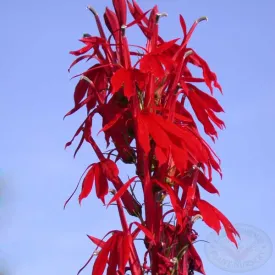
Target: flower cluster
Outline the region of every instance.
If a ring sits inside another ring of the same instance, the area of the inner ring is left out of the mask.
[[[238,233],[226,217],[215,207],[201,198],[200,192],[201,188],[212,194],[219,194],[212,182],[213,169],[221,175],[220,162],[218,158],[200,133],[197,124],[201,123],[205,133],[214,141],[217,136],[216,127],[223,129],[224,122],[216,116],[224,110],[213,96],[213,88],[221,90],[215,73],[211,71],[206,61],[187,45],[198,23],[208,19],[203,17],[195,21],[189,31],[181,14],[180,24],[184,38],[165,41],[159,34],[159,20],[168,14],[158,12],[157,5],[145,13],[135,1],[113,0],[114,11],[107,7],[103,18],[110,33],[108,37],[96,10],[89,8],[95,19],[99,32],[99,37],[86,34],[80,39],[84,47],[70,53],[77,57],[69,69],[82,60],[94,60],[93,65],[81,74],[74,93],[74,108],[66,116],[73,114],[81,108],[87,108],[87,116],[76,132],[72,140],[65,145],[70,146],[76,136],[82,135],[75,154],[85,141],[91,145],[100,162],[90,165],[85,172],[79,197],[79,202],[88,197],[94,187],[97,197],[105,204],[106,196],[111,192],[112,198],[106,205],[116,204],[121,224],[121,230],[112,230],[101,239],[89,236],[96,248],[89,261],[95,256],[92,275],[113,275],[130,273],[136,275],[149,273],[155,275],[189,275],[196,271],[204,274],[203,264],[194,246],[198,234],[193,229],[194,222],[199,218],[218,233],[223,225],[229,239],[237,245],[235,238]],[[107,145],[114,148],[104,153],[92,137],[92,124],[95,113],[102,117],[102,129]],[[133,26],[138,26],[147,41],[145,47],[128,44],[126,33]],[[136,174],[125,183],[121,180],[117,161],[136,166]],[[145,254],[143,260],[138,257],[135,242],[140,234],[144,235]],[[138,183],[143,190],[143,201],[138,201],[134,188]],[[195,66],[202,70],[202,77],[193,76],[190,67]],[[210,90],[210,94],[198,89],[198,82]],[[137,220],[128,224],[126,212]],[[193,110],[195,117],[187,110],[186,101]],[[130,12],[133,18],[129,23],[127,17]]]

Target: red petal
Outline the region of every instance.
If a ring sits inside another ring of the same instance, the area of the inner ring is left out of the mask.
[[[124,0],[113,0],[113,5],[115,9],[116,14],[121,28],[122,25],[126,25],[127,10],[126,9],[126,1]]]
[[[202,261],[199,255],[193,245],[191,244],[188,249],[189,252],[191,256],[191,258],[194,262],[194,270],[203,274],[205,274],[205,273]]]
[[[188,157],[188,153],[185,148],[181,148],[174,146],[172,148],[172,156],[174,161],[177,168],[180,172],[182,175],[187,169]]]
[[[133,224],[135,224],[142,232],[143,230],[143,232],[146,236],[147,237],[154,243],[155,243],[154,236],[151,231],[144,226],[137,222],[133,222]]]
[[[137,177],[138,176],[136,176],[132,178],[125,183],[118,191],[110,201],[107,206],[108,206],[112,203],[120,198],[125,192],[131,184]]]
[[[82,79],[81,78],[75,88],[74,97],[75,106],[76,106],[81,102],[85,95],[87,91],[89,84],[86,80]]]
[[[100,163],[95,166],[95,177],[96,193],[98,198],[102,200],[103,204],[105,204],[105,197],[108,193],[108,183],[107,179],[102,170]]]
[[[178,39],[174,39],[167,42],[162,43],[159,45],[157,47],[152,53],[153,54],[159,54],[165,51],[170,49],[179,39],[177,38]]]
[[[180,15],[180,22],[183,32],[185,38],[187,34],[187,29],[185,21],[182,15]]]
[[[86,198],[90,193],[92,189],[93,184],[95,175],[95,170],[96,165],[93,165],[88,172],[85,177],[82,184],[82,190],[79,196],[79,203],[81,204],[82,199]]]
[[[67,200],[64,205],[64,210],[66,206],[77,190],[83,176],[89,168],[93,166],[93,164],[91,165],[89,165],[83,173],[75,189],[71,195]]]
[[[157,124],[153,122],[150,115],[142,115],[142,119],[148,126],[149,132],[152,137],[158,146],[162,148],[169,148],[171,142],[168,136],[164,130]]]
[[[160,166],[166,163],[167,159],[167,157],[165,153],[163,151],[159,146],[156,146],[155,152],[157,160],[158,160]]]
[[[103,127],[98,133],[98,134],[103,131],[104,131],[104,132],[108,130],[115,125],[122,116],[124,111],[123,112],[116,114],[114,118]]]
[[[100,164],[103,172],[107,179],[111,181],[116,180],[119,174],[119,170],[116,164],[116,163],[109,159],[107,159],[103,161],[102,160]]]
[[[118,20],[116,14],[111,10],[107,7],[105,12],[104,14],[104,18],[106,25],[110,32],[114,35],[116,41],[119,37],[119,30],[120,28]]]
[[[198,179],[198,183],[207,191],[210,193],[214,194],[215,193],[219,195],[219,193],[215,186],[212,184],[210,180],[206,178],[206,177],[202,171],[199,171]]]
[[[212,205],[207,202],[203,200],[199,200],[197,203],[197,207],[198,207],[203,218],[203,220],[208,226],[212,228],[219,234],[219,233],[221,229],[220,221],[217,216]]]
[[[139,144],[143,150],[145,154],[148,154],[150,152],[151,146],[150,148],[149,133],[148,127],[145,122],[144,120],[143,122],[142,115],[138,115],[137,120],[137,134],[136,132],[137,139],[139,143]]]
[[[130,255],[130,243],[132,240],[131,235],[123,234],[122,237],[121,247],[119,249],[120,254],[119,266],[119,271],[122,273],[120,274],[125,274],[125,267],[129,259]]]
[[[112,89],[112,93],[114,93],[118,91],[124,83],[124,95],[128,98],[129,98],[133,95],[135,91],[134,86],[134,79],[132,75],[132,71],[122,68],[118,70],[117,70],[111,79]]]
[[[78,56],[87,52],[94,47],[94,44],[90,43],[92,44],[89,44],[79,50],[75,51],[71,51],[70,54],[77,56]]]
[[[214,206],[214,209],[218,217],[222,223],[226,232],[228,238],[238,247],[236,240],[234,236],[235,235],[239,237],[240,237],[239,233],[237,231],[230,221],[216,208]]]
[[[101,248],[105,245],[105,241],[99,239],[89,235],[87,235],[90,240],[97,246]]]
[[[191,84],[188,83],[187,86],[189,87],[199,96],[200,100],[201,101],[203,106],[208,109],[211,109],[216,112],[224,112],[224,110],[223,109],[215,98],[202,91],[195,86]]]
[[[182,227],[183,219],[183,210],[180,204],[180,200],[179,199],[176,195],[173,189],[167,184],[165,184],[156,180],[152,181],[155,182],[157,184],[166,191],[169,195],[173,209],[176,214],[178,224]]]
[[[84,55],[77,58],[77,59],[73,61],[73,62],[70,66],[68,70],[70,73],[71,68],[75,65],[82,60],[88,58],[90,58],[94,55]]]
[[[108,256],[111,249],[115,240],[112,238],[116,235],[113,235],[105,244],[102,249],[99,253],[95,261],[93,268],[92,275],[103,275],[108,259]]]

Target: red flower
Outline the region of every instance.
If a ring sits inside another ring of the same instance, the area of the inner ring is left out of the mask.
[[[126,69],[122,68],[117,71],[114,74],[112,78],[111,82],[113,89],[113,93],[117,92],[124,84],[124,94],[128,99],[133,96],[136,92],[136,84],[140,88],[138,89],[143,90],[145,86],[145,77],[147,76],[137,69]]]
[[[199,200],[197,203],[197,207],[198,207],[205,223],[212,228],[218,233],[220,232],[221,227],[220,223],[222,223],[229,239],[237,246],[237,244],[236,240],[234,236],[239,236],[239,234],[234,227],[224,215],[217,209],[213,206],[207,202],[203,200]]]
[[[224,110],[213,96],[213,89],[217,88],[222,91],[215,74],[204,59],[187,46],[196,27],[205,17],[197,19],[188,31],[182,15],[179,20],[183,35],[183,40],[175,39],[166,42],[159,34],[160,20],[166,13],[159,13],[157,5],[147,12],[143,11],[135,1],[113,0],[114,12],[107,7],[103,18],[110,34],[107,38],[99,16],[93,8],[88,7],[94,16],[100,37],[86,34],[80,41],[86,45],[80,49],[70,53],[78,57],[71,65],[70,69],[82,60],[95,61],[81,76],[74,93],[74,106],[65,116],[71,115],[84,106],[87,110],[87,116],[76,132],[72,140],[65,145],[70,146],[76,137],[82,133],[75,155],[86,141],[92,148],[99,160],[87,168],[79,198],[79,203],[90,194],[94,184],[97,197],[105,204],[105,198],[110,190],[113,196],[107,206],[116,204],[122,230],[111,230],[107,235],[112,234],[107,241],[88,236],[97,247],[96,251],[85,266],[96,256],[92,274],[122,275],[129,271],[134,275],[140,275],[145,273],[169,275],[190,275],[195,271],[205,274],[202,262],[195,248],[194,243],[198,235],[193,229],[194,222],[200,218],[218,233],[223,225],[229,239],[237,245],[235,237],[239,234],[226,217],[216,208],[201,198],[201,188],[212,194],[220,194],[212,182],[213,169],[222,176],[219,159],[200,133],[200,129],[196,124],[196,120],[202,124],[205,133],[214,140],[218,135],[216,127],[222,129],[226,126],[216,115]],[[103,152],[93,138],[92,125],[96,113],[102,117],[102,130],[107,146],[112,146],[109,151]],[[116,161],[134,165],[137,174],[132,177],[124,184],[119,177],[119,171]],[[130,45],[126,35],[135,24],[147,40],[145,46]],[[144,234],[143,240],[146,249],[143,265],[136,250],[135,242],[139,234]],[[202,71],[202,77],[195,76],[188,65],[198,66]],[[210,90],[210,95],[198,88],[197,83],[205,84]],[[134,20],[127,23],[127,7]],[[134,218],[128,224],[125,209]],[[187,99],[194,112],[194,117],[186,104]],[[135,189],[137,185],[142,192],[137,195]],[[113,185],[115,189],[109,189],[109,185]]]
[[[115,163],[110,160],[106,159],[106,160],[91,165],[83,181],[82,186],[82,190],[79,196],[79,203],[81,203],[82,199],[86,198],[90,193],[92,189],[94,181],[95,181],[96,190],[96,194],[99,199],[101,199],[104,204],[105,204],[105,197],[108,193],[108,180],[112,180],[118,176],[119,171]]]

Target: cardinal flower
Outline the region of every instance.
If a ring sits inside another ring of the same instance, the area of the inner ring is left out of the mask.
[[[206,225],[219,233],[223,225],[229,239],[237,245],[236,239],[238,232],[222,212],[204,199],[202,189],[210,194],[220,194],[211,176],[215,171],[222,176],[219,158],[204,137],[204,133],[214,141],[218,136],[218,130],[226,127],[218,115],[224,111],[214,94],[214,89],[222,90],[216,75],[207,63],[189,44],[200,22],[207,21],[206,17],[197,18],[189,30],[182,15],[179,16],[179,29],[183,37],[167,40],[160,35],[160,26],[167,14],[159,11],[157,6],[144,12],[136,1],[113,0],[113,9],[107,7],[104,13],[104,21],[107,28],[103,26],[100,16],[93,7],[88,7],[94,18],[99,34],[84,34],[80,41],[84,46],[70,53],[76,57],[69,70],[84,60],[89,64],[87,69],[75,77],[80,77],[74,91],[73,106],[66,116],[72,115],[84,107],[86,111],[85,118],[66,147],[71,145],[76,138],[80,137],[75,154],[87,143],[93,151],[98,161],[88,166],[83,177],[79,202],[88,197],[94,188],[97,197],[105,204],[107,193],[112,196],[106,206],[108,211],[110,205],[117,207],[117,213],[122,229],[109,231],[102,240],[88,236],[96,247],[95,251],[87,263],[80,271],[95,257],[92,270],[92,275],[120,275],[124,274],[141,275],[145,273],[164,275],[192,275],[195,271],[205,275],[202,261],[196,249],[195,241],[199,235],[193,228],[197,219],[202,219]],[[133,29],[136,37],[138,29],[147,42],[143,45],[132,45],[128,35]],[[105,147],[95,141],[92,127],[96,120],[96,125],[103,124],[99,134],[105,137]],[[136,248],[137,240],[145,245],[145,252],[141,260]],[[201,70],[201,76],[195,75],[192,65]],[[120,175],[129,178],[126,182],[121,180]],[[131,170],[120,166],[131,165]],[[203,126],[204,132],[202,135],[199,123]],[[127,213],[132,216],[130,222]],[[208,87],[209,93],[204,89]]]
[[[105,205],[105,197],[108,193],[108,180],[112,180],[113,178],[118,176],[119,171],[115,163],[110,160],[106,159],[105,161],[101,161],[101,162],[90,165],[88,169],[87,173],[84,178],[82,185],[82,189],[80,194],[79,197],[79,203],[90,194],[91,191],[94,184],[95,183],[97,197],[102,200],[102,201]]]

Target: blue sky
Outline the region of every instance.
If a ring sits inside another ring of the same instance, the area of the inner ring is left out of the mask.
[[[119,225],[114,209],[105,210],[92,194],[79,208],[76,196],[63,212],[63,204],[72,191],[85,168],[96,159],[89,147],[85,146],[74,161],[72,148],[64,151],[64,144],[71,138],[84,116],[83,112],[62,121],[63,116],[73,105],[73,91],[75,82],[69,80],[67,69],[74,58],[67,53],[82,46],[77,40],[84,33],[98,34],[92,16],[85,8],[89,4],[95,7],[101,15],[105,6],[110,6],[111,1],[46,1],[1,1],[0,12],[1,61],[0,66],[0,117],[2,129],[0,147],[1,188],[0,211],[0,266],[6,266],[8,275],[75,274],[91,253],[94,247],[84,234],[101,237],[110,229]],[[208,61],[212,69],[217,73],[224,90],[224,97],[218,96],[226,112],[223,117],[227,126],[214,147],[221,158],[224,177],[221,182],[217,176],[214,182],[220,191],[221,197],[206,196],[211,202],[222,210],[233,223],[239,222],[256,226],[266,232],[275,244],[275,224],[272,211],[275,203],[274,180],[274,145],[275,135],[274,126],[275,110],[274,106],[275,70],[274,1],[270,0],[218,0],[158,0],[138,1],[145,10],[157,2],[160,10],[168,13],[169,17],[161,20],[162,34],[166,40],[182,35],[178,20],[179,12],[184,16],[189,26],[200,16],[209,16],[209,22],[200,24],[192,39],[191,46]],[[221,275],[229,273],[218,269],[207,260],[202,243],[197,243],[208,274]],[[264,266],[247,274],[253,275],[273,273],[274,255]],[[203,240],[211,231],[202,222],[198,222],[197,228]],[[139,34],[131,34],[133,41],[139,43]],[[82,274],[91,274],[91,265]],[[81,66],[75,69],[73,73],[81,72]],[[126,180],[127,172],[121,175]],[[95,133],[99,125],[95,125]],[[128,175],[133,175],[130,169]]]

